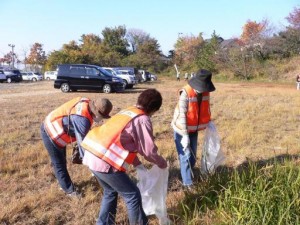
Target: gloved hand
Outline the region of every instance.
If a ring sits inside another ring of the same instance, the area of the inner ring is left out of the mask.
[[[190,147],[187,147],[183,149],[184,155],[188,157],[192,156],[191,155],[191,151]]]
[[[191,155],[191,151],[189,146],[183,149],[184,153],[184,155],[189,156]]]
[[[180,143],[182,144],[183,148],[183,149],[188,148],[190,144],[190,140],[188,135],[183,135],[181,140]]]
[[[190,147],[186,147],[188,148],[184,148],[183,151],[183,155],[181,156],[181,160],[185,161],[189,161],[189,160],[191,156],[191,152]]]

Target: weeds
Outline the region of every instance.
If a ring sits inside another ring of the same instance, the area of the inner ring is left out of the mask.
[[[187,225],[198,224],[192,221],[196,218],[203,218],[208,211],[213,211],[214,215],[209,224],[234,224],[238,225],[245,224],[258,224],[262,225],[273,224],[299,224],[300,218],[300,201],[299,197],[300,183],[300,170],[293,161],[287,160],[282,163],[275,160],[273,164],[267,164],[262,166],[257,162],[249,162],[247,166],[244,165],[239,168],[222,170],[210,177],[205,181],[198,184],[196,193],[187,194],[182,202],[180,214]],[[205,220],[199,224],[204,224]]]
[[[161,79],[157,82],[149,84],[143,83],[125,93],[105,95],[97,92],[80,92],[64,94],[53,88],[53,83],[44,81],[29,86],[25,84],[1,84],[0,139],[0,206],[0,224],[43,224],[94,225],[99,211],[102,191],[99,185],[85,166],[74,165],[70,163],[70,149],[68,149],[68,169],[73,182],[84,193],[81,201],[70,200],[60,191],[50,165],[50,161],[39,134],[40,123],[51,110],[72,98],[81,96],[93,98],[100,96],[108,97],[114,105],[113,113],[136,103],[137,96],[143,89],[156,87],[163,95],[163,106],[152,118],[155,138],[160,154],[167,158],[169,165],[169,180],[167,200],[167,208],[169,216],[175,225],[256,224],[300,224],[299,215],[299,159],[292,156],[300,153],[300,131],[299,127],[300,117],[300,96],[293,84],[225,83],[215,83],[216,91],[211,94],[211,108],[212,116],[221,138],[221,146],[227,157],[226,164],[206,180],[199,175],[200,161],[203,133],[199,131],[198,159],[195,170],[195,190],[188,192],[182,189],[178,160],[173,138],[173,132],[170,125],[178,97],[178,91],[186,82],[176,82],[174,77]],[[120,197],[117,212],[117,224],[123,225],[127,224],[127,212],[125,204]],[[150,217],[150,225],[158,224],[156,217]],[[135,169],[130,169],[129,174],[135,178]],[[147,166],[152,166],[140,157]]]

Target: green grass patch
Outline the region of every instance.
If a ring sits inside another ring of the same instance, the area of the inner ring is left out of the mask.
[[[271,162],[248,162],[235,169],[224,168],[219,171],[207,179],[199,182],[193,192],[187,193],[182,203],[179,208],[179,215],[181,215],[181,220],[190,225],[195,224],[233,224],[237,225],[246,224],[256,225],[273,224],[292,224],[300,224],[300,198],[299,194],[300,190],[300,168],[291,160],[286,160],[280,161],[274,160]]]

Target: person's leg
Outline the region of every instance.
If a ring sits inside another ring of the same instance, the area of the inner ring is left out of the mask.
[[[101,205],[96,225],[111,225],[115,224],[115,219],[117,210],[117,205],[118,193],[108,184],[103,180],[106,180],[101,178],[105,176],[105,174],[104,173],[100,173],[92,170],[92,172],[96,178],[98,182],[103,189],[103,194],[101,202]]]
[[[190,143],[191,153],[191,157],[189,159],[191,167],[194,168],[195,164],[196,164],[197,156],[197,150],[198,136],[198,132],[193,132],[195,133],[189,133]]]
[[[44,145],[48,152],[49,156],[50,156],[55,175],[62,189],[68,194],[69,194],[75,191],[75,189],[68,172],[67,170],[66,153],[66,148],[63,149],[59,148],[51,141],[44,128],[44,126],[42,123],[41,128],[41,134]]]
[[[192,185],[192,172],[189,159],[190,160],[192,153],[189,155],[185,155],[184,153],[182,144],[180,143],[182,138],[182,136],[174,131],[174,138],[177,151],[179,159],[181,175],[182,179],[183,185],[186,186]]]
[[[116,192],[122,196],[126,204],[128,212],[129,221],[130,225],[145,225],[148,223],[148,219],[146,216],[142,207],[142,200],[140,192],[136,185],[129,177],[125,172],[121,172],[101,173],[93,171],[98,180],[100,184],[104,189],[104,194],[101,206],[99,217],[103,215],[103,217],[110,215],[110,217],[116,214]],[[97,223],[100,225],[101,223]]]

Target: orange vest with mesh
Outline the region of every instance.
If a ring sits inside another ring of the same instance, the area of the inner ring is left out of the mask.
[[[188,96],[188,107],[186,115],[187,121],[187,129],[189,133],[205,129],[211,119],[210,106],[209,100],[210,96],[209,92],[203,92],[202,95],[202,100],[200,104],[197,99],[197,94],[194,90],[190,85],[187,85],[182,88],[186,91],[186,92]],[[178,104],[177,107],[178,109]]]
[[[96,156],[100,158],[115,168],[120,171],[126,171],[128,167],[134,160],[138,152],[130,152],[123,147],[120,141],[121,134],[123,130],[130,121],[134,118],[139,115],[145,114],[143,111],[135,107],[129,107],[110,118],[104,125],[97,127],[93,128],[85,137],[81,144],[82,147]]]
[[[86,98],[84,98],[78,97],[71,100],[54,110],[47,116],[44,122],[45,129],[50,138],[52,139],[54,143],[60,147],[64,147],[69,143],[76,141],[76,138],[74,137],[69,136],[64,130],[63,125],[63,117],[73,115],[79,115],[85,117],[89,120],[92,126],[93,120],[92,116],[89,111],[88,104],[90,100]]]

